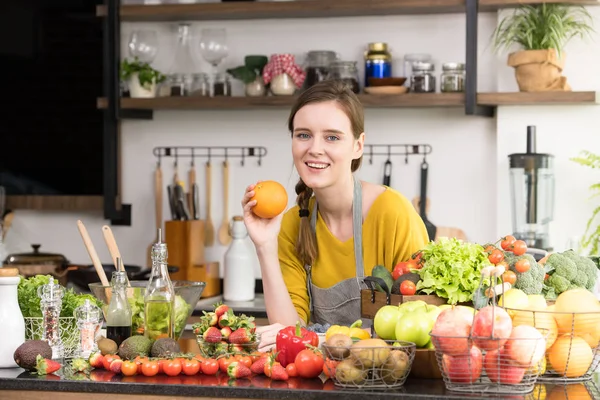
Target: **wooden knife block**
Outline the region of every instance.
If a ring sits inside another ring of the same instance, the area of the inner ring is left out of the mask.
[[[188,271],[187,279],[191,281],[205,282],[206,285],[202,293],[201,298],[205,298],[217,296],[221,294],[221,284],[219,266],[219,262],[205,262],[207,263],[193,265]]]

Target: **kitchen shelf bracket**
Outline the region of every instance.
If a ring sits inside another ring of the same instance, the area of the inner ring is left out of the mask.
[[[478,65],[478,28],[479,0],[466,0],[466,42],[465,73],[466,77],[465,82],[465,111],[466,115],[476,115],[488,117],[494,117],[495,113],[495,107],[491,106],[482,106],[477,104],[477,87]]]
[[[120,53],[120,19],[119,15],[120,5],[120,0],[106,0],[108,14],[104,20],[103,39],[103,76],[104,90],[108,98],[108,107],[103,112],[103,190],[104,200],[103,204],[104,218],[109,219],[112,225],[131,226],[131,204],[119,204],[119,129],[120,107],[120,82],[119,75]]]
[[[257,161],[258,166],[262,166],[262,160],[267,154],[267,148],[262,146],[162,146],[153,148],[153,154],[157,159],[159,164],[166,157],[174,157],[176,165],[181,158],[191,158],[191,163],[193,166],[196,159],[205,159],[209,162],[214,158],[227,160],[230,158],[241,158],[240,165],[244,166],[247,158],[259,157]]]

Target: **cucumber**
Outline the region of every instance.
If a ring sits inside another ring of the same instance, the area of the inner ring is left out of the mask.
[[[390,271],[382,265],[376,265],[372,271],[371,276],[381,278],[386,284],[387,288],[383,289],[380,285],[376,284],[376,290],[385,293],[390,294],[391,289],[393,285],[394,281]]]

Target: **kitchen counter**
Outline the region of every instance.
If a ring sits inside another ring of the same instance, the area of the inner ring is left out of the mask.
[[[251,301],[242,302],[236,301],[223,301],[223,295],[200,299],[195,308],[193,315],[201,315],[203,311],[214,311],[214,304],[222,302],[234,310],[236,314],[239,313],[243,313],[249,316],[253,316],[256,318],[267,318],[264,296],[261,292],[260,294],[256,294],[255,299]]]

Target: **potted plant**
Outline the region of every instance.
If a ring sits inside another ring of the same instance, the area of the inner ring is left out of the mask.
[[[508,65],[515,68],[516,78],[520,91],[528,92],[549,91],[571,91],[565,77],[561,76],[565,61],[564,47],[569,40],[577,36],[583,38],[593,32],[592,26],[592,18],[583,6],[573,6],[562,4],[548,4],[544,3],[537,5],[524,5],[519,7],[510,15],[503,18],[493,33],[493,42],[496,52],[517,45],[522,49],[508,54]]]
[[[121,78],[127,82],[129,89],[131,98],[152,98],[156,96],[156,90],[157,84],[162,82],[165,80],[165,76],[157,70],[151,67],[149,63],[143,62],[136,57],[133,61],[131,61],[124,59],[121,64]]]
[[[588,221],[581,244],[584,249],[590,247],[590,255],[600,255],[600,221],[595,222],[597,217],[600,215],[600,204],[594,210]],[[582,151],[579,157],[572,158],[571,160],[581,165],[596,169],[600,169],[600,156],[587,151]],[[600,182],[590,185],[590,190],[593,192],[592,197],[600,196]]]
[[[265,85],[262,76],[263,69],[268,61],[268,57],[261,55],[249,55],[244,58],[244,65],[229,69],[226,71],[235,78],[242,81],[245,85],[245,94],[248,96],[261,96],[265,95],[266,91]]]

